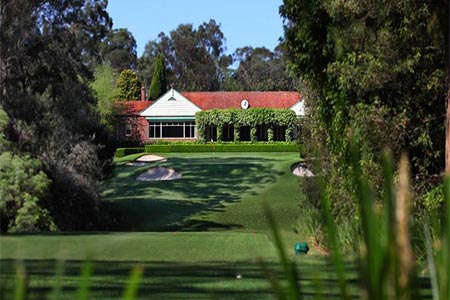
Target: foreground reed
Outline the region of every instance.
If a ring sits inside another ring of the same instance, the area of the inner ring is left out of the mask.
[[[394,180],[394,168],[390,152],[386,151],[383,155],[382,162],[384,176],[383,201],[381,207],[376,202],[375,194],[371,189],[370,184],[362,173],[358,148],[353,144],[351,148],[353,179],[361,219],[362,239],[358,258],[360,285],[362,289],[361,299],[382,300],[390,299],[407,300],[420,298],[416,262],[411,244],[410,223],[410,212],[411,194],[409,165],[407,155],[402,155],[399,163],[397,180]],[[433,216],[429,223],[424,225],[424,234],[426,238],[428,270],[431,282],[433,300],[450,300],[450,175],[446,175],[444,179],[444,211],[438,216]],[[323,220],[326,226],[328,243],[340,291],[339,299],[349,299],[346,267],[337,234],[330,207],[330,196],[326,193],[324,178],[318,177],[321,194],[321,200]],[[272,279],[272,286],[279,299],[302,299],[301,287],[297,286],[298,278],[294,268],[290,267],[281,243],[275,221],[268,210],[267,215],[272,226],[274,238],[284,270],[288,285],[283,288],[280,282]],[[315,299],[321,299],[322,295],[316,292]],[[433,223],[433,235],[429,227]]]

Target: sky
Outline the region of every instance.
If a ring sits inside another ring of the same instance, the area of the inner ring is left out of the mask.
[[[195,29],[201,24],[213,19],[218,23],[226,39],[225,45],[227,54],[231,54],[237,49],[245,46],[264,47],[273,50],[279,42],[279,38],[283,35],[282,21],[278,11],[283,0],[109,0],[107,10],[113,21],[113,28],[127,28],[133,35],[137,43],[137,56],[141,56],[148,41],[155,40],[161,31],[168,35],[170,31],[176,29],[179,24],[193,24]]]

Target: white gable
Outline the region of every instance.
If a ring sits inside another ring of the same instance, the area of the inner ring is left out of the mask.
[[[188,99],[172,88],[158,99],[157,99],[155,103],[143,111],[140,115],[144,117],[167,117],[190,116],[194,117],[196,112],[200,111],[202,110]]]
[[[294,111],[296,113],[297,117],[300,117],[305,115],[304,103],[301,99],[300,101],[293,105],[290,109]]]

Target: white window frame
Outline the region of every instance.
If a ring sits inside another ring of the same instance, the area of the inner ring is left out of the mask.
[[[195,122],[189,121],[158,121],[154,122],[149,122],[149,139],[196,139],[197,137],[197,128]],[[163,128],[164,126],[168,127],[177,126],[182,126],[183,130],[183,136],[181,137],[169,137],[163,136]],[[150,136],[151,131],[150,129],[152,126],[154,130],[153,132],[159,131],[159,137],[156,137],[156,133],[152,136]],[[190,134],[186,135],[186,127],[190,128],[188,129],[189,133]]]
[[[132,132],[132,125],[129,123],[125,123],[125,136],[131,136]]]

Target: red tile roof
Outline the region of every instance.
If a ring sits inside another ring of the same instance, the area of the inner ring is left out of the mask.
[[[179,92],[203,110],[233,108],[240,108],[241,102],[244,99],[248,100],[250,107],[286,108],[285,109],[292,107],[295,104],[300,101],[301,97],[298,92],[280,91],[274,91],[260,92],[250,91],[228,92],[223,91],[219,92]]]
[[[259,107],[276,108],[289,108],[301,100],[301,96],[298,92],[282,91],[268,91],[264,92],[248,91],[230,92],[221,91],[217,92],[180,92],[181,94],[203,110],[234,108],[241,108],[241,101],[244,99],[248,100],[249,106],[255,108]],[[155,102],[153,101],[147,101],[138,100],[134,101],[121,101],[116,103],[123,106],[123,115],[137,115]]]
[[[139,100],[135,101],[120,101],[115,103],[119,107],[123,108],[122,114],[127,115],[136,115],[140,113],[153,103],[153,101],[142,100]]]

